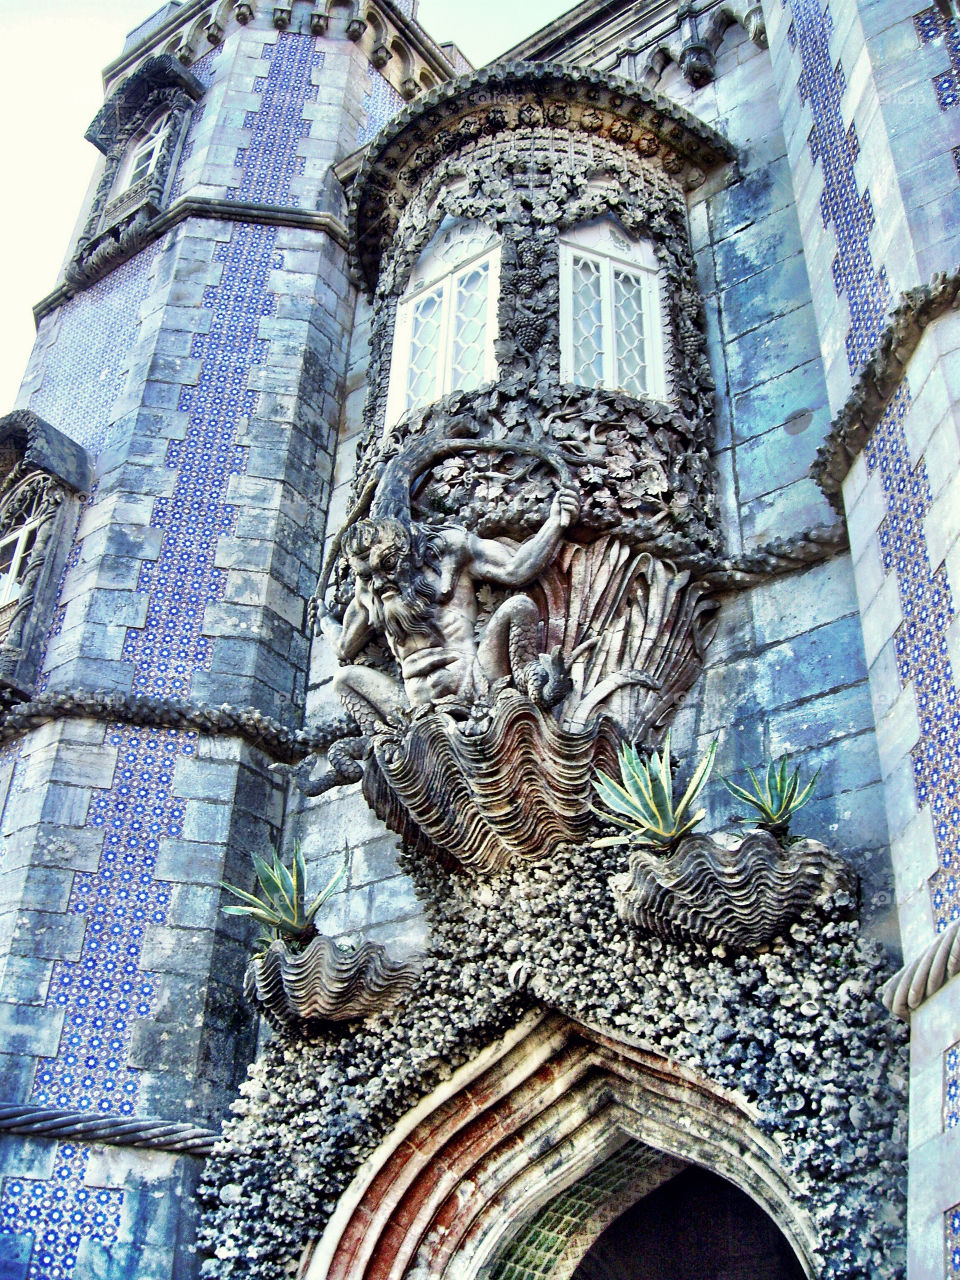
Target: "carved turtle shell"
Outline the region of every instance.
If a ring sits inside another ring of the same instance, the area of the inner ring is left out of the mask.
[[[388,958],[382,945],[364,941],[356,950],[343,949],[327,936],[318,936],[300,953],[291,953],[281,940],[273,942],[265,953],[251,960],[244,978],[244,994],[277,1028],[290,1028],[307,1021],[347,1021],[382,1012],[408,994],[416,984],[420,968],[417,960],[397,961]]]
[[[638,846],[631,849],[628,871],[610,880],[620,918],[648,933],[671,939],[688,938],[748,951],[766,945],[793,923],[814,899],[852,881],[852,872],[820,842],[805,838],[783,848],[768,832],[755,831],[731,848],[711,837],[694,835],[683,840],[672,854],[664,856]]]

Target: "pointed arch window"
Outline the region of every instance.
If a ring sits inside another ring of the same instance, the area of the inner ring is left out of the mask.
[[[612,218],[605,218],[575,227],[560,236],[561,314],[561,379],[587,387],[603,387],[662,400],[668,397],[664,352],[663,318],[657,260],[652,243],[629,237]]]
[[[496,377],[495,344],[499,287],[500,237],[478,222],[448,218],[422,253],[398,305],[388,398],[387,421],[393,423],[410,410],[432,403],[453,390],[471,390]]]

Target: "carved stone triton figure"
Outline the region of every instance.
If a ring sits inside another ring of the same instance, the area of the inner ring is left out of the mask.
[[[359,521],[348,529],[341,545],[355,576],[355,590],[340,626],[325,607],[320,606],[320,625],[344,665],[334,681],[338,694],[365,734],[407,709],[433,708],[465,717],[486,686],[509,681],[543,707],[556,704],[568,690],[562,664],[539,653],[538,612],[529,595],[512,595],[496,609],[476,642],[477,582],[518,589],[533,581],[551,562],[565,529],[576,519],[580,506],[577,492],[564,486],[554,497],[548,518],[537,532],[513,549],[454,525],[434,526],[387,517]],[[381,634],[400,667],[401,682],[386,672],[353,663],[369,641]]]

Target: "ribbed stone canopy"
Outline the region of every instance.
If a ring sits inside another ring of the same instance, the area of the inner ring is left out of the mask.
[[[374,140],[352,186],[351,216],[353,262],[368,289],[375,287],[381,256],[394,235],[401,212],[419,188],[424,176],[440,161],[481,138],[531,128],[565,129],[614,142],[662,165],[686,191],[701,185],[707,172],[736,158],[735,149],[721,135],[675,104],[639,84],[608,75],[551,64],[514,62],[494,65],[437,87],[398,115]]]

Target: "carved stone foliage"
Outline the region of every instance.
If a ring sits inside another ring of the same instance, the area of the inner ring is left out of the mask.
[[[64,271],[67,284],[74,289],[87,287],[119,261],[133,254],[148,241],[150,224],[162,210],[175,158],[183,139],[191,111],[204,92],[203,84],[170,53],[148,58],[110,95],[84,135],[106,156],[106,163],[73,258]],[[125,191],[115,192],[116,181],[127,151],[150,120],[163,113],[163,134],[155,162],[146,177]]]
[[[677,419],[699,446],[712,439],[713,383],[706,354],[703,308],[687,232],[684,196],[674,177],[655,161],[610,139],[567,133],[560,128],[517,128],[505,139],[476,138],[424,175],[419,189],[404,205],[393,240],[382,254],[371,343],[371,394],[366,412],[372,438],[384,416],[397,301],[421,252],[446,217],[478,220],[502,237],[497,355],[500,400],[518,399],[517,416],[530,413],[522,398],[533,388],[560,384],[559,237],[564,230],[612,214],[628,235],[651,243],[659,265],[669,409],[659,406],[660,416]]]
[[[619,734],[608,720],[569,730],[559,727],[524,695],[508,690],[463,733],[437,712],[417,719],[406,732],[377,735],[364,781],[364,795],[378,815],[412,847],[448,853],[472,873],[499,873],[514,861],[540,862],[560,844],[583,838],[590,823],[593,794],[592,781],[597,767],[608,770],[615,760]]]
[[[702,182],[706,171],[733,158],[733,150],[721,136],[669,101],[631,82],[602,74],[543,63],[503,63],[430,91],[414,108],[402,113],[384,130],[363,165],[354,188],[352,213],[360,272],[372,290],[376,282],[382,256],[394,241],[400,214],[428,176],[446,158],[481,139],[495,140],[497,148],[507,145],[513,132],[539,127],[612,141],[626,153],[653,158],[688,190]]]
[[[757,949],[783,934],[813,902],[841,889],[849,895],[853,887],[853,876],[837,857],[816,840],[803,839],[784,846],[767,833],[758,830],[730,845],[709,836],[694,835],[682,840],[674,851],[666,856],[638,846],[630,849],[629,870],[610,879],[619,917],[649,935],[678,939],[693,938],[708,944],[722,943],[738,950]]]
[[[83,449],[29,411],[16,411],[0,419],[0,540],[3,574],[0,584],[5,599],[0,602],[0,685],[21,695],[29,694],[37,674],[57,583],[66,554],[68,525],[76,517],[71,495],[88,490],[91,477],[90,464]]]
[[[253,959],[246,970],[243,994],[260,1008],[266,1018],[278,1029],[293,1029],[310,1022],[346,1022],[382,1012],[413,991],[419,971],[418,962],[390,960],[383,946],[368,941],[351,950],[345,949],[328,937],[318,936],[300,953],[292,953],[282,941],[275,941],[264,954]]]

